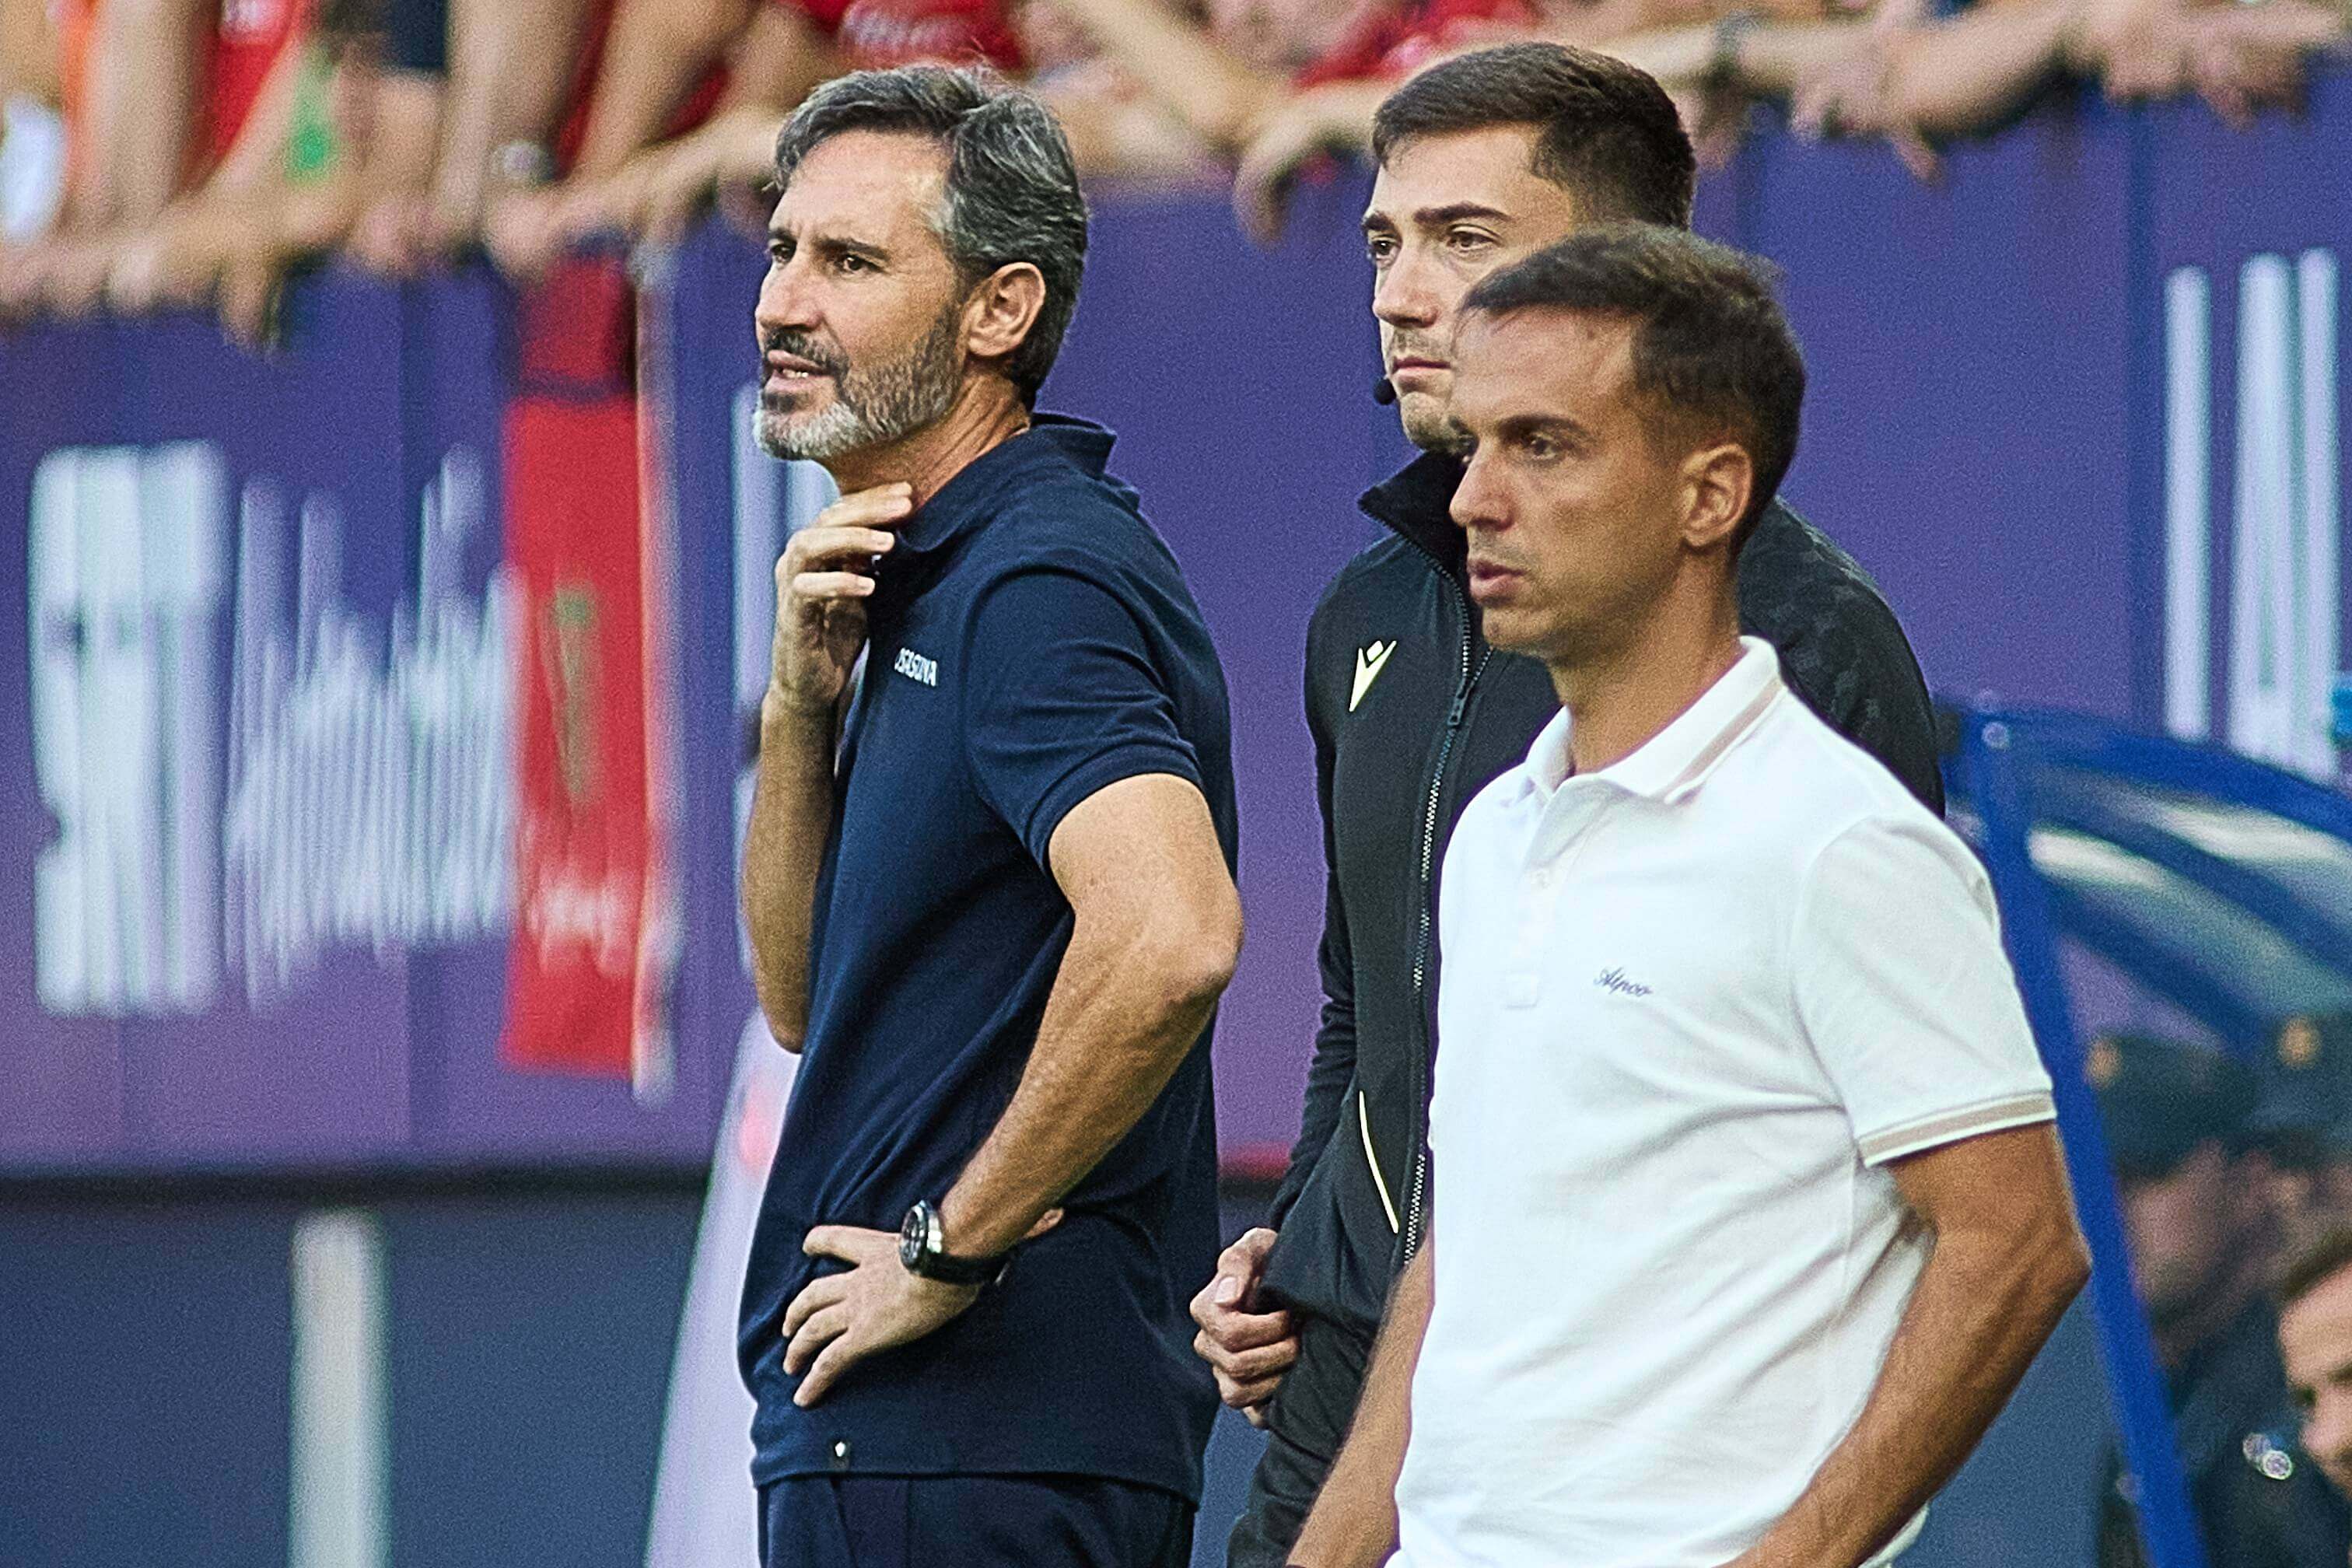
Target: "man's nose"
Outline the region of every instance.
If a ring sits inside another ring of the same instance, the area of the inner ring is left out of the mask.
[[[1473,452],[1451,503],[1450,514],[1454,524],[1471,534],[1500,529],[1507,524],[1507,500],[1484,452]]]
[[[813,290],[807,287],[806,277],[793,260],[782,265],[771,267],[761,283],[755,306],[755,325],[762,335],[790,330],[808,331],[819,324]]]
[[[1423,258],[1420,247],[1402,246],[1393,262],[1377,277],[1373,306],[1376,318],[1392,327],[1426,329],[1439,323],[1445,307],[1430,262]]]

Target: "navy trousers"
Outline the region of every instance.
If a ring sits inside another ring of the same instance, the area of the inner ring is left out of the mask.
[[[760,1546],[762,1568],[1188,1568],[1195,1509],[1188,1500],[1158,1489],[1096,1478],[1049,1476],[808,1476],[771,1482],[761,1493]]]

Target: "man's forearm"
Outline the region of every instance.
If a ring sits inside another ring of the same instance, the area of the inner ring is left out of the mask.
[[[610,174],[631,155],[653,144],[705,74],[724,57],[730,42],[740,33],[751,11],[745,0],[630,0],[616,11],[572,175],[586,179]]]
[[[1349,1431],[1290,1555],[1297,1568],[1377,1568],[1396,1541],[1395,1489],[1409,1440],[1411,1386],[1433,1303],[1433,1232],[1400,1278],[1385,1315]]]
[[[1195,132],[1229,154],[1244,147],[1263,117],[1289,96],[1287,84],[1230,56],[1208,35],[1155,0],[1053,0],[1056,9],[1078,24],[1099,48],[1154,98],[1183,119]]]
[[[1201,1034],[1230,974],[1231,953],[1192,952],[1192,921],[1173,912],[1150,929],[1096,930],[1081,916],[1066,953],[1031,1055],[1008,1108],[941,1203],[940,1216],[950,1246],[959,1254],[989,1258],[1010,1248],[1127,1133],[1150,1108]]]
[[[513,140],[539,141],[548,137],[560,117],[572,78],[587,18],[586,0],[452,0],[450,71],[436,174],[436,199],[446,207],[478,215],[490,180],[492,161],[500,148]]]
[[[762,1011],[775,1037],[789,1049],[800,1049],[807,1021],[807,977],[815,884],[835,805],[832,711],[793,709],[771,692],[762,704],[760,752],[752,805],[746,834],[741,897],[752,957],[753,980]]]
[[[769,113],[769,142],[772,147],[777,122],[815,86],[847,69],[832,42],[796,8],[761,4],[728,57],[728,82],[713,119],[751,107]]]
[[[92,154],[77,216],[90,226],[144,224],[161,213],[178,189],[194,130],[199,35],[205,8],[200,0],[110,0],[100,9],[89,58],[87,149]]]
[[[1902,44],[1896,56],[1892,91],[1895,115],[1932,135],[1946,136],[1990,129],[2022,108],[2032,96],[2064,70],[2076,26],[2077,6],[2070,0],[2044,0],[2043,4],[2010,6],[1997,13],[1968,14],[1920,28]]]
[[[1856,1568],[1883,1548],[1959,1468],[2009,1397],[2082,1283],[2081,1254],[2069,1229],[2028,1237],[1985,1235],[1939,1239],[1899,1326],[1880,1377],[1851,1432],[1832,1452],[1794,1507],[1738,1563],[1738,1568]]]
[[[370,132],[364,149],[361,177],[364,199],[423,191],[430,185],[445,94],[441,82],[416,72],[381,72],[373,88]]]

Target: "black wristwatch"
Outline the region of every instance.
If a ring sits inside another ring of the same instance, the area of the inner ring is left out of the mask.
[[[1011,1253],[986,1258],[960,1258],[946,1252],[943,1223],[938,1211],[929,1201],[918,1201],[906,1214],[900,1228],[899,1253],[901,1263],[909,1272],[922,1278],[958,1286],[982,1287],[999,1281],[1009,1265]]]

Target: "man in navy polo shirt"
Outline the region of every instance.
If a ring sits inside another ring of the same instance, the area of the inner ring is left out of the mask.
[[[845,493],[785,552],[742,890],[761,1006],[778,1039],[804,1055],[748,1270],[740,1355],[753,1394],[763,1558],[770,1565],[1165,1565],[1187,1562],[1213,1387],[1191,1349],[1185,1300],[1217,1252],[1208,1025],[1240,945],[1226,693],[1208,633],[1169,552],[1104,466],[1113,437],[1101,427],[1030,412],[1076,303],[1087,216],[1063,135],[1034,99],[969,72],[914,68],[842,78],[811,96],[781,132],[770,266],[755,312],[764,370],[759,434],[771,453],[824,462]]]

